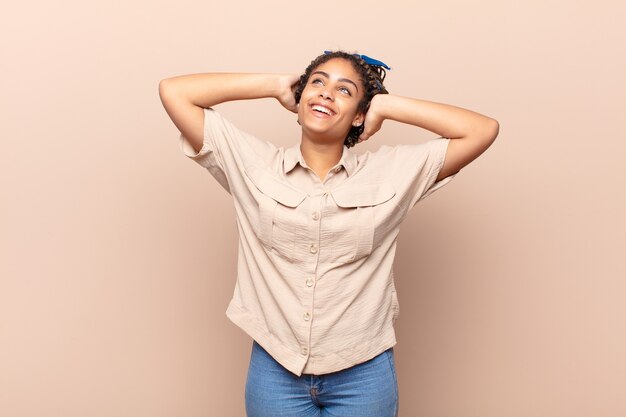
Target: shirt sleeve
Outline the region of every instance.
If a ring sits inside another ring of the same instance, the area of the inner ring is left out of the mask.
[[[207,169],[210,173],[226,191],[232,194],[232,186],[240,182],[246,166],[252,161],[265,161],[270,162],[277,154],[277,148],[272,144],[240,130],[216,111],[210,108],[204,108],[204,134],[203,145],[199,152],[195,151],[186,137],[181,132],[180,137],[181,149],[185,155]]]
[[[450,182],[457,174],[453,174],[437,182],[436,179],[444,163],[447,149],[450,140],[445,138],[436,138],[423,143],[412,145],[400,145],[393,147],[389,156],[392,160],[392,180],[397,191],[401,196],[401,204],[411,209],[415,204]]]

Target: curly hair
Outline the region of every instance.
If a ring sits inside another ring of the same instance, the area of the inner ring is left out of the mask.
[[[364,95],[358,106],[358,110],[364,114],[368,111],[372,98],[378,94],[389,94],[383,84],[387,72],[382,67],[368,64],[358,55],[351,54],[343,51],[336,51],[323,54],[315,58],[306,69],[295,88],[294,93],[296,103],[300,102],[301,96],[304,89],[308,82],[312,72],[320,65],[334,58],[341,58],[350,62],[355,70],[360,76],[360,80],[364,87]],[[348,147],[352,147],[358,143],[358,138],[364,130],[364,123],[359,126],[352,126],[343,144]]]

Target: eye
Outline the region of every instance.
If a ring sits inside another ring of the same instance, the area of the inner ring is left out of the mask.
[[[323,85],[323,81],[319,78],[314,78],[316,79],[312,79],[311,84],[316,84]]]
[[[350,96],[352,95],[350,90],[346,87],[340,87],[339,89],[341,92]]]

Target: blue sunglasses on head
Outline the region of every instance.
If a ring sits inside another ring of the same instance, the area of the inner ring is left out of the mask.
[[[381,61],[367,56],[366,55],[352,54],[355,56],[364,60],[367,64],[381,67],[387,70],[391,70],[391,68]],[[334,53],[331,51],[324,51],[324,54],[329,54]]]

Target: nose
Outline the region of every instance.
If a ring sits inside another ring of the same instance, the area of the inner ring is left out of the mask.
[[[322,89],[324,90],[320,91],[320,96],[321,98],[333,101],[334,99],[334,98],[328,89]]]

